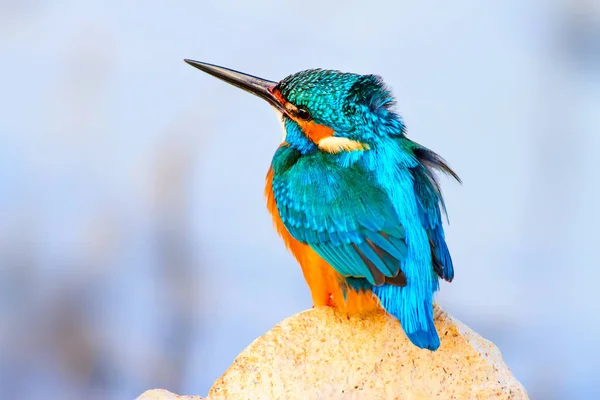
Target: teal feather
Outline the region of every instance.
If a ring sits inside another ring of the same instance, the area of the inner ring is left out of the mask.
[[[366,171],[357,165],[346,167],[339,165],[331,154],[316,152],[300,157],[300,152],[289,146],[281,146],[275,156],[274,167],[273,191],[281,218],[291,235],[298,240],[309,245],[342,275],[364,277],[373,285],[382,284],[381,276],[392,278],[400,273],[401,258],[405,256],[401,249],[406,246],[403,242],[404,230],[396,227],[399,223],[396,213],[386,193],[374,183],[369,183],[369,177]],[[384,260],[377,252],[378,248],[383,250],[382,254],[391,255]],[[297,163],[288,168],[288,159],[296,159]]]

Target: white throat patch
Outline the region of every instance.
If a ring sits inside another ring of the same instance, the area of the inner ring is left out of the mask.
[[[331,137],[326,137],[320,140],[318,144],[319,149],[326,152],[334,154],[339,153],[343,151],[360,151],[369,150],[369,146],[360,142],[346,138],[342,137],[329,136]]]

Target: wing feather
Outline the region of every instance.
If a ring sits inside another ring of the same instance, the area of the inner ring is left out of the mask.
[[[312,248],[343,276],[367,279],[370,284],[378,286],[387,283],[403,286],[407,284],[401,269],[407,253],[404,231],[388,196],[383,189],[376,185],[368,174],[358,167],[342,167],[334,163],[328,163],[324,158],[319,163],[308,157],[301,157],[294,166],[273,176],[273,193],[282,221],[292,236],[301,242],[307,244]]]

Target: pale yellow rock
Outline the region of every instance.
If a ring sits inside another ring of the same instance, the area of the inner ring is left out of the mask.
[[[363,318],[348,318],[337,313],[332,308],[315,308],[286,319],[242,351],[227,372],[214,384],[209,393],[210,399],[455,399],[529,399],[522,385],[514,378],[496,346],[436,307],[436,326],[441,338],[441,347],[435,352],[418,349],[409,342],[395,319],[382,312]]]
[[[153,389],[145,392],[135,400],[210,400],[207,398],[203,398],[199,396],[180,396],[163,389]]]

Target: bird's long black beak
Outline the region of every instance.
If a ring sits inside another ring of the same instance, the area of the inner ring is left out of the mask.
[[[183,60],[190,65],[224,81],[255,95],[267,101],[278,110],[285,114],[285,109],[282,103],[274,94],[274,89],[277,83],[226,68],[210,64],[187,59]]]

